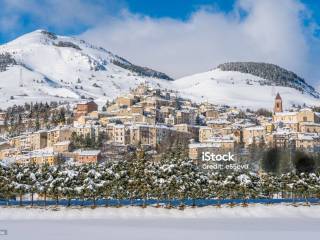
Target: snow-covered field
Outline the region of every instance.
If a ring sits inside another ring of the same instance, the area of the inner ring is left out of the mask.
[[[48,240],[55,239],[142,239],[214,239],[291,239],[318,239],[320,232],[320,206],[301,206],[297,207],[282,204],[273,206],[259,205],[252,205],[246,208],[238,206],[233,208],[225,206],[221,208],[212,207],[196,208],[188,208],[184,210],[156,208],[150,207],[144,209],[137,207],[109,208],[83,209],[75,208],[44,209],[38,208],[0,208],[0,232],[4,229],[8,231],[8,235],[4,236],[0,235],[0,239],[44,239]]]

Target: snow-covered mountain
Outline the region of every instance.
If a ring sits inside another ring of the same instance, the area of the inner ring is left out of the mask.
[[[272,64],[256,63],[233,63],[221,64],[214,70],[185,77],[173,81],[170,77],[163,73],[135,65],[120,57],[102,48],[72,37],[59,36],[44,30],[38,30],[26,34],[6,44],[0,46],[0,103],[2,108],[11,105],[34,101],[79,101],[84,98],[92,98],[102,105],[108,99],[112,99],[121,94],[127,93],[130,89],[142,82],[147,82],[154,86],[176,90],[184,97],[190,98],[199,102],[208,100],[212,103],[234,105],[241,107],[257,108],[262,107],[272,109],[274,98],[277,92],[281,94],[285,106],[296,104],[319,105],[319,93],[302,79],[293,73]]]
[[[299,105],[307,104],[305,105],[319,106],[320,102],[320,94],[313,87],[308,84],[301,78],[291,72],[272,64],[260,63],[227,63],[220,65],[216,68],[210,71],[181,78],[174,81],[175,88],[180,90],[181,94],[189,97],[197,101],[207,101],[219,104],[223,104],[232,105],[240,107],[257,108],[263,107],[269,109],[273,109],[274,99],[277,93],[280,93],[286,107],[290,107],[294,104]]]
[[[259,85],[277,86],[290,87],[298,90],[302,93],[306,93],[319,99],[320,95],[312,86],[305,82],[305,80],[293,72],[289,71],[274,64],[254,62],[230,62],[228,63],[221,64],[216,68],[218,68],[224,71],[234,71],[251,74],[260,77],[264,80],[259,81]]]
[[[132,64],[126,60],[102,48],[94,46],[82,40],[70,37],[58,36],[44,30],[37,30],[20,37],[4,45],[0,46],[0,101],[2,107],[16,103],[20,103],[34,101],[43,101],[60,100],[76,101],[82,98],[94,98],[98,101],[103,102],[127,91],[138,84],[146,81],[159,86],[173,80],[165,74],[148,68],[142,67]]]

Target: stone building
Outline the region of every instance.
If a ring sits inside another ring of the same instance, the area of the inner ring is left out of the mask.
[[[320,125],[319,123],[307,122],[303,122],[299,124],[299,132],[308,133],[320,133]]]
[[[320,151],[320,137],[318,134],[312,133],[299,133],[295,141],[296,143],[296,149],[302,150],[303,151],[315,153],[319,153]]]
[[[76,150],[78,151],[74,151],[75,155],[75,161],[82,164],[93,163],[98,163],[101,159],[101,154],[100,150]]]
[[[188,133],[190,134],[190,138],[194,139],[195,141],[199,141],[199,128],[200,130],[199,126],[192,125],[188,124],[176,124],[175,126],[174,124],[174,129],[175,127],[176,131],[181,132]]]
[[[261,126],[255,126],[251,127],[248,127],[243,129],[243,142],[247,145],[254,143],[258,144],[259,143],[263,142],[265,139],[266,134],[266,130],[265,127]]]
[[[77,104],[74,114],[76,119],[80,117],[80,116],[84,116],[91,112],[99,110],[98,109],[98,105],[93,101],[85,101]]]
[[[53,147],[53,145],[59,142],[68,141],[71,139],[72,132],[72,128],[71,127],[66,125],[67,126],[59,126],[53,129],[48,131],[47,138],[47,147]]]

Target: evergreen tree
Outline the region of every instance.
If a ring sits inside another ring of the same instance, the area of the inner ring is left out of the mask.
[[[41,166],[38,170],[39,182],[38,193],[43,196],[44,200],[44,205],[46,206],[47,201],[47,197],[50,187],[50,185],[53,180],[53,176],[52,176],[50,167],[46,162],[45,164]]]

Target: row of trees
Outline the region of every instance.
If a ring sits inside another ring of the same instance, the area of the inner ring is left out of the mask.
[[[264,173],[259,175],[251,172],[233,172],[228,174],[216,172],[206,172],[199,166],[189,160],[173,156],[157,162],[151,161],[142,152],[138,152],[132,159],[100,164],[94,164],[78,165],[70,163],[54,166],[43,165],[41,166],[32,164],[26,165],[13,164],[0,167],[0,198],[8,200],[15,198],[19,198],[21,205],[24,194],[30,194],[33,205],[33,195],[38,194],[43,197],[45,204],[48,199],[55,199],[57,203],[62,199],[67,199],[70,205],[72,199],[92,200],[95,206],[97,199],[112,199],[120,201],[124,199],[141,199],[146,205],[149,198],[158,201],[164,200],[170,205],[171,201],[176,200],[183,201],[187,199],[195,201],[197,199],[242,199],[245,203],[247,199],[258,198],[274,198],[277,194],[278,198],[299,197],[307,198],[320,196],[320,175],[315,173],[291,173],[276,175]]]

